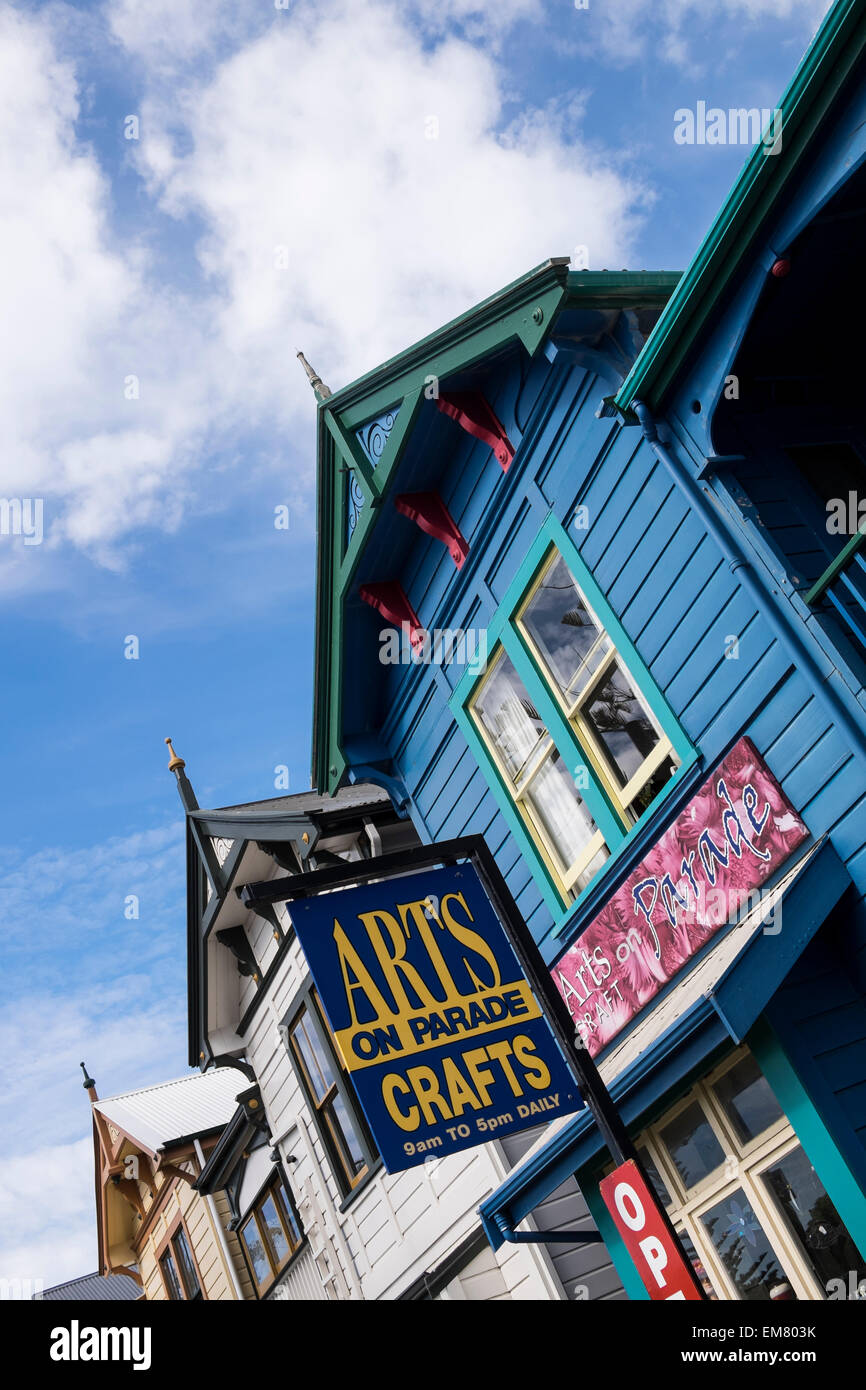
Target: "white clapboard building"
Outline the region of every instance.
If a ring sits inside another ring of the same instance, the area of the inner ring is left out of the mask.
[[[253,911],[242,901],[244,887],[349,862],[412,850],[419,843],[410,820],[400,815],[383,786],[357,783],[328,798],[313,792],[213,810],[199,809],[181,759],[171,750],[170,768],[176,776],[187,823],[189,1016],[190,1063],[203,1069],[233,1067],[238,1070],[238,1106],[196,1183],[202,1194],[225,1193],[230,1214],[226,1226],[237,1235],[257,1297],[282,1300],[520,1299],[617,1298],[624,1294],[575,1184],[567,1183],[520,1228],[525,1235],[540,1226],[577,1231],[574,1243],[509,1243],[493,1254],[481,1229],[478,1209],[540,1132],[526,1131],[389,1176],[385,1170],[335,1046],[285,903]]]

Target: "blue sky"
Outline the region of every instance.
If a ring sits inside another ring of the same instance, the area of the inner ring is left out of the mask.
[[[677,145],[672,138],[677,108],[774,106],[827,6],[818,0],[588,0],[380,0],[243,0],[115,0],[111,3],[0,3],[0,185],[4,202],[0,302],[13,330],[0,350],[1,496],[43,500],[43,543],[0,534],[0,623],[3,641],[0,932],[4,1074],[0,1152],[0,1276],[61,1281],[96,1267],[89,1113],[76,1064],[85,1058],[103,1096],[185,1073],[184,837],[163,738],[172,735],[203,806],[272,796],[276,766],[288,765],[293,792],[308,788],[314,582],[314,403],[294,356],[301,347],[330,386],[337,388],[546,258],[588,247],[590,268],[684,268],[748,153],[743,147]],[[139,896],[138,920],[123,917],[127,895]],[[289,529],[274,528],[278,506],[289,507]],[[129,636],[138,638],[138,660],[124,658]]]

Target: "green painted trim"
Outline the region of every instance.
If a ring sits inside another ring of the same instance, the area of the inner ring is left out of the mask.
[[[598,1187],[600,1176],[599,1171],[589,1171],[584,1169],[577,1176],[578,1186],[609,1253],[615,1269],[630,1301],[650,1301],[649,1294],[642,1281],[623,1241],[600,1195]]]
[[[682,276],[682,271],[625,271],[617,272],[584,270],[569,272],[567,283],[568,303],[577,307],[616,307],[621,304],[632,307],[666,303]]]
[[[762,1016],[750,1032],[746,1041],[802,1144],[803,1148],[860,1252],[866,1258],[866,1196],[854,1178],[798,1076],[777,1035],[767,1020]]]
[[[850,559],[861,549],[866,539],[866,533],[858,530],[846,544],[842,550],[810,589],[803,596],[803,601],[808,605],[813,604],[823,596],[826,591],[846,567]]]
[[[549,259],[394,357],[332,395],[328,401],[328,407],[336,410],[347,428],[360,426],[415,389],[423,388],[425,375],[442,376],[466,366],[524,332],[538,345],[549,331],[552,312],[564,295],[568,274],[568,257]],[[544,318],[538,323],[532,321],[533,312],[540,307]],[[535,333],[528,329],[531,320]]]
[[[499,640],[526,688],[571,776],[575,776],[580,767],[587,773],[587,786],[579,790],[611,851],[627,834],[605,793],[588,767],[581,747],[572,729],[548,687],[534,659],[515,627],[505,626]]]
[[[342,667],[342,603],[382,509],[370,504],[363,508],[348,548],[344,548],[345,521],[341,493],[332,476],[336,466],[332,422],[339,422],[336,441],[344,458],[342,444],[352,438],[354,430],[400,400],[400,412],[378,467],[366,481],[380,500],[385,496],[424,399],[425,377],[453,374],[489,357],[509,344],[519,342],[534,356],[549,333],[558,311],[566,305],[596,305],[657,304],[667,299],[679,276],[675,272],[568,272],[568,258],[551,258],[481,303],[318,405],[318,543],[313,734],[313,784],[333,793],[340,784],[347,764],[338,746],[342,728],[339,708],[333,702],[340,683],[331,675]],[[339,552],[334,560],[333,531],[340,537]],[[359,468],[359,477],[363,489],[365,473]]]
[[[567,908],[534,842],[507,789],[497,766],[493,763],[468,711],[456,702],[453,693],[449,704],[477,764],[484,774],[505,821],[533,873],[533,878],[555,923],[564,918],[573,908],[574,904]]]
[[[425,395],[423,390],[418,389],[405,395],[399,405],[399,412],[387,441],[374,476],[381,492],[385,493],[402,456],[409,437],[415,425]]]
[[[344,430],[326,407],[322,417],[335,442],[338,454],[342,456],[343,464],[352,468],[365,495],[365,500],[368,505],[377,505],[379,500],[379,490],[374,480],[374,468],[364,453],[355,437]],[[338,487],[337,492],[340,504],[345,501],[345,489]],[[345,526],[345,515],[343,519]]]
[[[755,238],[822,123],[829,108],[860,55],[866,40],[866,17],[861,0],[835,0],[780,101],[783,147],[777,155],[767,155],[761,142],[755,147],[614,400],[618,411],[631,420],[631,401],[639,398],[657,412],[665,394],[718,303],[729,297],[731,281],[749,252],[754,250]]]
[[[565,559],[653,711],[680,760],[680,767],[651,803],[635,826],[625,831],[604,792],[591,775],[583,796],[608,844],[611,857],[584,893],[596,887],[599,878],[610,873],[641,827],[669,799],[698,758],[698,753],[685,735],[648,670],[564,528],[550,512],[543,523],[487,628],[490,657],[500,641],[516,668],[562,756],[575,768],[585,764],[582,749],[516,626],[511,623],[554,544]],[[467,667],[449,699],[449,705],[512,833],[517,840],[553,918],[552,937],[557,938],[578,911],[583,893],[566,906],[510,794],[503,778],[476,729],[468,707],[481,676]]]

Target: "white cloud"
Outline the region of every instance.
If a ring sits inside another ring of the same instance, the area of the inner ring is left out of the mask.
[[[25,1297],[36,1291],[96,1270],[97,1250],[93,1168],[93,1143],[90,1134],[71,1143],[45,1146],[13,1158],[0,1160],[0,1279],[30,1281],[20,1291]]]
[[[696,32],[718,27],[723,20],[736,20],[754,26],[767,21],[795,21],[806,35],[815,29],[832,0],[719,0],[709,7],[706,0],[616,0],[600,3],[592,0],[589,8],[576,14],[572,34],[577,43],[600,53],[609,62],[623,66],[645,58],[650,54],[673,65],[697,71],[706,70],[706,65],[699,62],[695,49],[690,42]],[[702,42],[701,51],[706,52],[706,45]]]
[[[0,1040],[6,1062],[6,1082],[0,1101],[0,1132],[4,1136],[0,1161],[0,1279],[41,1279],[46,1287],[93,1271],[97,1265],[92,1119],[77,1060],[84,1057],[103,1097],[185,1075],[184,1002],[178,997],[161,997],[152,980],[133,975],[84,992],[30,994],[4,1009]]]
[[[150,528],[174,531],[201,493],[208,507],[243,484],[240,473],[223,474],[216,500],[202,466],[222,453],[250,452],[252,435],[302,492],[312,479],[312,401],[293,356],[299,346],[337,386],[545,258],[587,243],[595,264],[626,264],[642,196],[624,173],[580,142],[580,112],[525,114],[509,134],[502,129],[506,109],[494,50],[441,34],[443,24],[466,19],[499,27],[535,10],[534,0],[476,5],[460,0],[403,11],[384,0],[355,0],[277,13],[264,6],[242,25],[231,5],[147,1],[110,9],[116,55],[140,63],[149,97],[141,107],[141,143],[117,141],[150,180],[135,233],[117,236],[110,182],[92,149],[75,136],[81,97],[73,61],[57,54],[47,16],[0,8],[0,119],[8,135],[0,150],[0,175],[9,205],[0,282],[0,314],[16,327],[0,351],[0,424],[4,432],[0,496],[45,497],[45,545],[4,544],[0,558],[5,583],[44,585],[51,555],[71,544],[110,568],[122,568]],[[178,286],[165,215],[178,219],[174,239],[196,237],[200,277]],[[276,269],[277,246],[288,247],[288,269]],[[187,65],[168,82],[167,64]],[[424,19],[440,26],[433,44]]]
[[[564,123],[561,113],[540,112],[506,132],[499,70],[491,53],[452,37],[425,48],[412,24],[387,3],[357,2],[317,10],[315,23],[285,23],[227,60],[203,87],[170,102],[160,93],[144,109],[150,137],[139,153],[164,208],[178,216],[194,212],[209,229],[199,248],[203,266],[224,294],[218,321],[220,339],[242,367],[250,409],[267,410],[277,395],[300,411],[309,390],[291,358],[299,346],[334,388],[546,258],[588,244],[592,265],[627,264],[641,194],[622,172],[581,143],[578,110]],[[175,148],[174,133],[183,119],[184,146]]]

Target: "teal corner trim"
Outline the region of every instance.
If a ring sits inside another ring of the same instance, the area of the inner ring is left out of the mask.
[[[635,833],[666,803],[699,756],[680,726],[646,666],[563,526],[551,511],[545,519],[487,628],[487,648],[490,653],[500,641],[543,719],[558,750],[573,773],[586,759],[572,730],[551,692],[534,656],[513,619],[553,546],[562,555],[646,700],[679,759],[681,765],[630,832],[623,828],[604,790],[590,777],[582,795],[611,851],[609,861],[583,893],[591,892],[619,859]],[[491,759],[468,710],[469,701],[483,673],[468,667],[450,696],[449,705],[475,759],[487,779],[501,811],[525,858],[553,919],[552,938],[558,937],[577,910],[583,894],[570,904],[565,904],[525,823],[516,808],[499,771]]]
[[[768,1021],[761,1017],[750,1032],[746,1041],[802,1144],[807,1155],[861,1254],[866,1258],[866,1195],[857,1183],[800,1080],[777,1035]]]
[[[456,689],[449,702],[456,721],[466,739],[473,757],[486,778],[508,827],[518,844],[533,873],[533,877],[554,920],[557,924],[573,911],[573,904],[566,907],[515,805],[507,791],[498,770],[492,762],[467,710],[464,703],[458,702]],[[477,677],[472,676],[473,686]]]
[[[631,1258],[601,1197],[598,1189],[599,1173],[584,1171],[577,1175],[578,1185],[602,1238],[630,1301],[649,1301],[649,1295],[642,1282]]]

